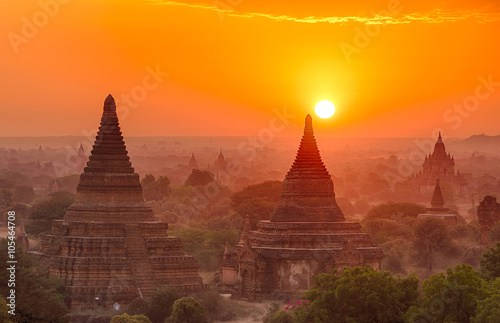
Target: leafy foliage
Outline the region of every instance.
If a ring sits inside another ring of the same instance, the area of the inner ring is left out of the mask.
[[[185,182],[186,187],[187,186],[203,186],[214,181],[215,176],[212,172],[203,170],[195,169],[193,169],[191,174],[189,176]]]
[[[394,322],[401,321],[406,310],[412,305],[416,304],[418,297],[418,278],[412,275],[407,278],[394,277],[392,273],[375,270],[368,266],[363,267],[345,268],[338,274],[335,269],[331,274],[320,274],[314,277],[315,286],[306,292],[305,297],[309,302],[305,310],[294,310],[297,322]]]
[[[497,221],[491,228],[489,235],[490,241],[495,242],[500,242],[500,221]]]
[[[170,179],[165,176],[159,176],[157,180],[152,174],[146,174],[144,178],[140,181],[143,188],[143,196],[146,201],[154,200],[156,201],[161,200],[165,197],[170,193]]]
[[[110,323],[151,323],[151,322],[148,317],[147,317],[143,315],[135,315],[131,316],[126,313],[125,313],[121,315],[116,315],[112,317]]]
[[[432,218],[426,218],[417,222],[414,233],[415,239],[413,245],[418,257],[422,263],[426,263],[431,270],[433,252],[444,252],[452,250],[454,246],[449,236],[448,230],[445,224],[441,220]]]
[[[425,206],[418,204],[406,202],[388,202],[376,206],[369,210],[366,217],[368,219],[392,219],[406,217],[411,217],[416,218],[418,214],[425,213],[426,209]]]
[[[485,279],[489,280],[493,280],[498,277],[500,277],[500,242],[497,242],[496,247],[492,248],[485,252],[480,260],[481,274]]]
[[[295,321],[294,315],[289,311],[287,310],[281,309],[272,314],[266,321],[266,323],[294,323]]]
[[[64,286],[61,280],[57,277],[48,275],[48,270],[31,255],[23,252],[19,247],[16,252],[17,257],[15,286],[16,294],[16,315],[9,318],[16,322],[38,322],[43,323],[48,322],[61,323],[69,321],[68,315],[68,310],[65,304],[66,295],[63,293]],[[3,298],[10,296],[10,287],[5,283],[0,285],[0,292]],[[5,282],[9,281],[9,271],[5,270],[0,270],[0,281]],[[0,253],[0,262],[6,265],[7,259],[7,251]],[[0,250],[7,250],[7,239],[0,240]]]
[[[184,323],[188,322],[193,323],[203,323],[208,322],[205,312],[201,304],[196,300],[192,297],[184,297],[175,301],[172,308],[172,315],[165,322],[172,323]]]
[[[18,202],[26,203],[30,203],[32,202],[35,195],[34,192],[33,187],[26,185],[19,185],[14,187],[14,189],[12,197],[13,201]]]
[[[278,181],[267,181],[262,183],[248,186],[242,190],[231,195],[232,207],[236,213],[243,217],[248,215],[251,223],[254,228],[259,220],[268,220],[281,199],[282,186],[282,182]]]
[[[472,320],[473,323],[493,323],[500,322],[500,294],[497,293],[479,302],[476,311],[476,316]]]
[[[476,312],[478,301],[484,300],[489,296],[490,292],[486,282],[482,280],[479,274],[473,270],[472,266],[466,265],[457,265],[454,270],[448,267],[446,274],[440,273],[432,276],[423,282],[423,297],[419,305],[411,308],[407,313],[406,317],[409,322],[420,322],[421,319],[434,322],[469,322]]]
[[[180,295],[178,291],[173,289],[161,289],[151,297],[150,306],[146,314],[153,323],[163,323],[167,317],[171,316],[172,310],[172,306],[176,300],[180,298]]]
[[[74,202],[75,198],[74,194],[64,191],[60,191],[51,194],[45,199],[35,204],[30,210],[29,217],[31,221],[25,225],[27,232],[37,235],[50,232],[52,220],[62,219],[64,216],[68,207]]]
[[[237,230],[206,230],[198,228],[181,228],[170,231],[170,235],[179,237],[183,243],[183,247],[185,252],[194,256],[199,261],[201,269],[208,270],[217,270],[222,262],[222,258],[225,247],[226,241],[233,246],[238,243],[240,236]]]

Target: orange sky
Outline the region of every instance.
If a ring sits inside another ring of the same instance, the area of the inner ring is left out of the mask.
[[[193,1],[59,0],[25,0],[0,2],[0,105],[1,113],[0,136],[79,135],[87,132],[95,133],[105,97],[110,93],[118,100],[122,127],[127,136],[159,135],[256,135],[275,118],[274,109],[297,116],[278,134],[295,134],[306,113],[313,113],[316,101],[328,99],[335,103],[337,111],[333,118],[326,120],[315,119],[315,127],[325,135],[366,137],[413,136],[429,136],[438,127],[451,137],[483,133],[500,135],[500,3],[493,1],[350,1],[348,5],[340,1],[198,0]],[[123,99],[126,95],[132,98],[128,106]],[[160,74],[153,75],[150,70],[158,70]]]

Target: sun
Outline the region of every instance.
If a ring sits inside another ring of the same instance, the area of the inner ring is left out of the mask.
[[[335,107],[333,103],[327,100],[322,100],[316,104],[315,109],[316,114],[321,118],[328,118],[332,117],[335,112]]]

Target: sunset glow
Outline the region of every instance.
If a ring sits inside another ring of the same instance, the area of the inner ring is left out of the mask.
[[[223,0],[145,1],[93,0],[83,2],[30,0],[21,2],[2,1],[0,26],[2,59],[0,63],[2,96],[0,102],[4,120],[10,120],[0,127],[0,136],[79,135],[95,130],[95,109],[109,92],[114,94],[126,132],[132,136],[185,135],[253,135],[267,125],[275,115],[273,111],[285,109],[294,117],[279,135],[292,135],[301,128],[300,117],[310,112],[311,105],[327,97],[334,98],[337,107],[346,107],[335,114],[335,128],[322,122],[317,126],[331,136],[407,137],[430,136],[437,127],[452,136],[467,136],[478,133],[498,134],[500,65],[496,62],[500,52],[497,34],[500,29],[500,5],[493,1],[458,1],[437,3],[433,1],[356,1],[348,2],[316,1],[312,3],[281,1],[227,1]]]
[[[321,118],[325,118],[325,119],[329,118],[333,116],[335,112],[335,107],[333,103],[327,100],[322,100],[316,104],[315,109],[316,114]]]

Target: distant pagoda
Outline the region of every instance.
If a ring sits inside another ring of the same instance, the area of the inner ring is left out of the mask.
[[[196,159],[194,153],[192,153],[192,155],[188,164],[188,168],[193,169],[199,169],[199,167]]]
[[[311,115],[306,115],[304,133],[294,162],[283,183],[282,200],[269,220],[259,221],[257,231],[251,231],[249,218],[246,220],[239,244],[231,252],[227,247],[224,254],[221,275],[220,290],[232,293],[234,297],[254,299],[278,298],[284,295],[292,295],[303,292],[312,286],[312,274],[329,272],[334,268],[370,265],[374,268],[378,269],[383,258],[382,250],[372,245],[369,235],[361,232],[361,224],[352,222],[346,222],[342,213],[336,202],[332,179],[321,159],[314,135]]]
[[[62,276],[67,286],[67,291],[71,299],[70,308],[92,308],[99,304],[109,307],[115,303],[126,304],[136,297],[150,297],[158,287],[166,286],[182,290],[193,291],[207,288],[198,274],[198,262],[191,256],[184,255],[180,238],[167,236],[168,224],[156,221],[151,208],[145,206],[139,175],[132,169],[119,125],[114,98],[110,94],[105,101],[101,122],[92,151],[77,188],[76,201],[69,207],[63,220],[53,221],[51,235],[45,236],[40,243],[41,257],[48,262],[51,275]]]
[[[452,226],[458,224],[458,218],[456,214],[449,212],[449,209],[444,207],[445,203],[443,196],[441,191],[439,177],[436,181],[434,192],[431,199],[431,208],[426,208],[426,213],[420,214],[417,217],[418,220],[429,218],[433,218],[438,219],[442,221],[447,225]]]
[[[450,184],[454,188],[455,192],[460,194],[464,192],[466,184],[465,180],[459,172],[455,172],[455,162],[454,158],[451,154],[446,152],[446,148],[440,132],[439,133],[438,138],[434,146],[433,152],[428,154],[425,159],[420,172],[412,175],[412,179],[417,183],[421,191],[428,191],[434,188],[435,181],[439,178],[442,182]]]

